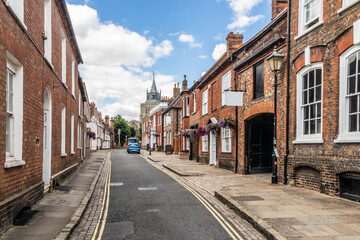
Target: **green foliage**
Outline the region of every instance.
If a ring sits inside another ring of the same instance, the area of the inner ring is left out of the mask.
[[[117,115],[114,119],[114,128],[115,138],[115,142],[117,145],[119,141],[118,132],[119,128],[121,132],[120,135],[120,144],[123,145],[124,145],[126,138],[127,135],[127,138],[131,137],[131,128],[128,124],[126,120],[121,117],[121,115]]]
[[[133,127],[131,127],[131,137],[135,137],[136,133],[135,128]]]

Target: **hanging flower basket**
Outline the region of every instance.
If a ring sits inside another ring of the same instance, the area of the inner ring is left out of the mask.
[[[160,134],[156,133],[158,134],[153,135],[156,137],[160,137]]]
[[[93,132],[89,130],[88,132],[87,130],[87,136],[90,136],[88,137],[94,140],[96,139],[96,135],[95,132]]]
[[[219,128],[220,128],[218,123],[210,123],[206,125],[205,130],[208,134],[213,133],[217,133],[219,132]]]
[[[227,128],[225,127],[231,128],[235,128],[236,126],[236,124],[235,120],[234,120],[230,117],[222,119],[219,121],[219,125],[223,128]]]
[[[204,127],[198,127],[196,131],[197,132],[197,136],[199,137],[202,136],[207,135],[207,132]]]

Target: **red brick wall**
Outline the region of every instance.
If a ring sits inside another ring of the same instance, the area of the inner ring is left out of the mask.
[[[0,120],[0,130],[4,134],[0,134],[0,202],[5,201],[11,196],[42,182],[43,160],[43,107],[44,93],[46,86],[50,86],[52,102],[52,165],[51,174],[53,175],[78,162],[79,150],[74,155],[70,155],[70,123],[70,113],[74,112],[75,119],[74,142],[77,150],[77,132],[78,96],[74,99],[71,95],[71,55],[75,55],[74,49],[67,42],[67,83],[69,90],[60,83],[61,75],[61,48],[60,29],[64,28],[56,1],[52,1],[52,23],[53,27],[52,44],[52,59],[53,69],[46,63],[43,57],[43,43],[42,36],[44,20],[44,12],[43,1],[25,1],[24,21],[27,28],[26,32],[22,29],[10,12],[3,1],[0,2],[0,69]],[[5,158],[6,100],[6,54],[8,50],[23,66],[23,141],[22,154],[25,165],[4,169]],[[66,130],[67,142],[66,151],[68,156],[60,158],[61,138],[61,104],[65,104],[67,108]],[[19,207],[29,199],[25,198],[13,203],[11,214],[7,215],[10,220],[20,211]],[[32,199],[38,199],[34,195],[43,196],[43,190],[32,193]],[[0,232],[8,226],[9,222],[0,224]],[[78,90],[76,73],[75,80],[76,94]],[[36,145],[36,138],[40,140]],[[29,201],[28,205],[34,203]]]
[[[306,178],[306,174],[298,174],[294,168],[298,165],[308,166],[317,165],[320,173],[320,188],[322,192],[331,195],[339,195],[339,186],[337,175],[344,171],[353,171],[360,172],[359,165],[360,153],[358,151],[360,144],[356,143],[335,143],[334,140],[338,137],[339,121],[339,55],[353,45],[353,33],[352,24],[360,18],[360,4],[358,3],[339,14],[338,11],[342,6],[342,0],[326,0],[323,5],[323,15],[324,23],[308,33],[298,37],[298,1],[292,1],[291,36],[291,63],[290,96],[290,140],[289,176],[293,183],[300,180],[305,183]],[[296,74],[304,65],[304,51],[306,47],[311,47],[311,62],[319,61],[323,63],[323,103],[322,114],[323,118],[322,127],[322,137],[324,142],[320,144],[291,144],[296,138]],[[311,184],[307,187],[312,188]]]

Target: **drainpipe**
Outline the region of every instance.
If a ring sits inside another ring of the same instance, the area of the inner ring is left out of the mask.
[[[286,153],[284,159],[284,179],[283,184],[287,184],[288,181],[287,176],[287,169],[289,150],[289,115],[290,109],[289,105],[290,95],[290,85],[289,87],[290,81],[290,39],[291,35],[290,33],[291,27],[290,29],[291,11],[291,0],[288,0],[287,21],[287,74],[286,79],[287,77],[286,107]]]
[[[235,107],[236,121],[236,147],[235,154],[236,152],[235,161],[235,169],[234,173],[237,173],[238,171],[238,125],[239,127],[238,120],[238,106]],[[236,92],[237,90],[236,73],[235,64],[234,66],[234,86]],[[232,54],[231,59],[231,61],[234,62],[234,59]]]

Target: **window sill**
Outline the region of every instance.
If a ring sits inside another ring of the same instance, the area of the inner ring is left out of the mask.
[[[202,151],[202,153],[208,153],[208,151]]]
[[[229,151],[231,152],[226,152],[222,151],[221,154],[231,154],[233,152]]]
[[[297,40],[303,36],[307,34],[315,29],[319,27],[324,23],[322,19],[321,21],[314,25],[308,29],[299,34],[297,34],[299,35],[295,37],[295,40]]]
[[[8,161],[7,159],[4,165],[4,168],[11,168],[19,166],[25,165],[25,161],[21,160],[9,159]]]
[[[196,110],[195,112],[192,112],[192,115],[196,114]]]
[[[68,155],[65,153],[61,153],[61,157],[66,157]]]
[[[206,113],[201,116],[205,116],[209,114],[207,113]]]
[[[75,153],[76,152],[71,152],[71,155],[74,155]]]
[[[315,139],[298,139],[292,142],[292,144],[322,144],[324,142],[323,139],[313,138]]]
[[[337,14],[340,14],[352,7],[358,3],[359,3],[359,1],[355,1],[355,2],[347,6],[340,8],[337,12]]]
[[[44,55],[44,59],[47,64],[48,64],[51,69],[54,69],[54,67],[51,63],[49,59],[45,56]]]
[[[343,135],[339,135],[337,139],[334,140],[334,143],[360,143],[360,139],[359,136],[355,136]]]
[[[11,13],[19,24],[21,28],[25,31],[27,31],[27,28],[23,21],[20,20],[20,19],[13,9],[12,5],[11,7],[11,2],[9,0],[5,0],[7,1],[5,3]]]

